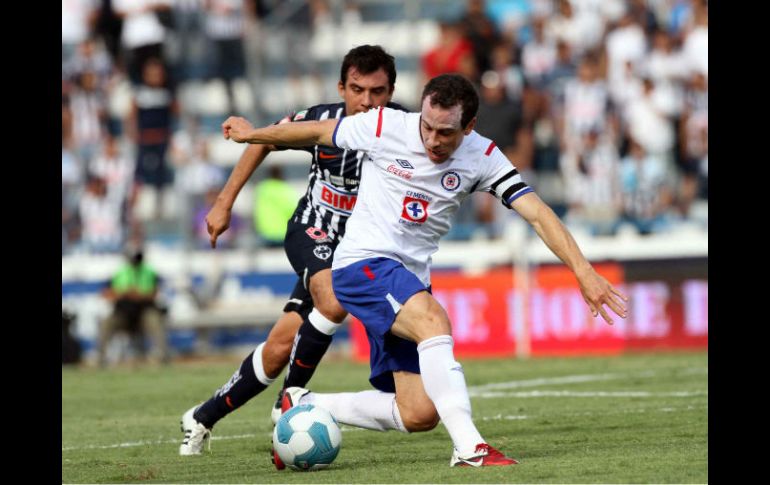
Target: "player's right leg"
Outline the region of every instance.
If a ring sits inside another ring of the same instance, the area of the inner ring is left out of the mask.
[[[333,336],[340,327],[345,318],[347,313],[337,300],[332,289],[331,270],[327,268],[316,272],[309,279],[309,288],[313,303],[313,309],[304,319],[298,330],[291,353],[288,370],[284,381],[283,388],[294,387],[305,387],[312,377],[320,361],[327,351],[333,339]]]
[[[266,389],[280,373],[286,364],[293,340],[302,319],[298,307],[292,312],[288,304],[283,314],[272,328],[267,340],[246,357],[230,379],[205,402],[188,410],[182,417],[181,428],[185,436],[180,449],[180,455],[196,455],[201,453],[212,428],[220,420]]]
[[[306,386],[329,347],[336,332],[340,327],[347,313],[337,300],[332,287],[331,272],[332,255],[339,241],[320,229],[306,224],[289,221],[283,247],[292,266],[304,284],[307,297],[311,299],[313,308],[304,318],[297,332],[289,361],[289,365],[282,388]],[[272,413],[273,422],[277,421],[280,414],[282,396],[280,392]]]
[[[391,372],[404,370],[421,375],[422,385],[417,385],[414,380],[401,379],[402,392],[411,392],[402,398],[397,398],[397,403],[404,406],[402,420],[416,430],[433,423],[429,419],[434,408],[424,405],[410,406],[410,401],[421,402],[421,396],[416,390],[423,389],[450,434],[457,456],[452,458],[451,465],[466,464],[470,466],[513,464],[514,460],[506,458],[488,446],[476,428],[471,417],[471,407],[462,367],[454,358],[450,321],[443,308],[419,279],[399,262],[386,258],[374,258],[360,261],[334,271],[333,280],[335,293],[345,308],[362,321],[366,328],[371,348],[370,358],[372,370],[370,381],[377,387],[384,389]]]
[[[510,465],[518,463],[489,446],[480,434],[472,420],[470,400],[462,367],[454,358],[450,321],[444,309],[430,293],[424,291],[414,294],[402,305],[391,328],[393,334],[417,343],[420,372],[425,391],[433,403],[453,442],[454,452],[449,466],[489,466]]]

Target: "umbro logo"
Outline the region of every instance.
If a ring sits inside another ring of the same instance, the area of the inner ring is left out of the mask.
[[[408,161],[407,160],[399,159],[394,160],[403,168],[410,169],[414,169],[413,165]]]

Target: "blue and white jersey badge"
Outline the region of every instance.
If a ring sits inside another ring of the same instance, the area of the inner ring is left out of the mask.
[[[461,180],[460,176],[457,172],[449,171],[444,174],[441,179],[441,184],[444,189],[448,191],[454,191],[460,186]]]

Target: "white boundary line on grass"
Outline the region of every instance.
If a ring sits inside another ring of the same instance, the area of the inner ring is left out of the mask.
[[[658,392],[636,391],[577,391],[555,390],[548,390],[546,391],[508,392],[488,392],[473,394],[472,397],[484,399],[511,397],[520,398],[543,397],[682,397],[705,396],[709,394],[705,391],[696,391],[690,392],[686,391],[674,392]]]
[[[687,392],[653,393],[641,391],[623,392],[586,391],[580,392],[558,390],[518,392],[490,392],[494,390],[511,389],[526,387],[535,387],[545,385],[579,383],[637,377],[652,377],[655,373],[651,371],[622,374],[617,373],[578,375],[494,383],[477,386],[470,386],[468,390],[471,397],[484,399],[506,397],[654,397],[658,396],[675,397],[686,397],[708,395],[705,391]],[[180,443],[179,439],[159,439],[128,442],[106,445],[91,445],[62,447],[62,452],[67,451],[94,449],[107,449]],[[257,437],[255,433],[238,435],[222,436],[211,436],[212,441],[219,440],[247,439]],[[528,419],[528,416],[503,416],[499,414],[495,416],[483,416],[479,418],[484,421],[493,420],[507,420]],[[687,373],[708,373],[708,369],[701,367],[690,367],[682,370]],[[362,429],[343,426],[342,431],[359,431]],[[663,408],[667,413],[675,408]]]
[[[527,387],[536,387],[545,385],[583,383],[589,382],[635,378],[647,378],[656,376],[655,371],[644,371],[632,373],[607,373],[597,374],[575,375],[556,377],[531,379],[514,381],[500,382],[468,387],[471,396],[477,396],[489,391],[508,389],[513,389]],[[679,370],[682,375],[702,374],[708,374],[708,367],[687,367]]]
[[[136,441],[107,445],[93,445],[62,447],[62,452],[69,451],[97,449],[104,449],[127,448],[142,446],[158,445],[179,444],[181,439],[178,438],[174,439]],[[697,408],[693,406],[689,405],[681,408],[664,407],[656,409],[643,409],[625,410],[621,412],[624,414],[629,413],[664,412],[670,412],[682,410],[692,410]],[[506,415],[498,414],[493,416],[481,416],[477,418],[480,421],[521,420],[531,419],[525,415]],[[212,441],[217,441],[247,439],[256,438],[261,435],[256,433],[246,434],[223,436],[212,436]],[[565,416],[587,416],[600,415],[604,416],[608,413],[602,413],[584,412],[564,415]],[[352,432],[365,431],[364,429],[351,427],[344,425],[340,428],[344,432]],[[270,436],[272,432],[265,432],[263,436]]]

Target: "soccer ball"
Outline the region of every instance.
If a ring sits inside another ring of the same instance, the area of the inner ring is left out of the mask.
[[[295,470],[305,471],[318,470],[328,467],[338,455],[341,443],[341,431],[334,417],[325,409],[312,405],[306,404],[293,407],[284,413],[276,424],[273,433],[273,446],[275,451],[284,464]]]

